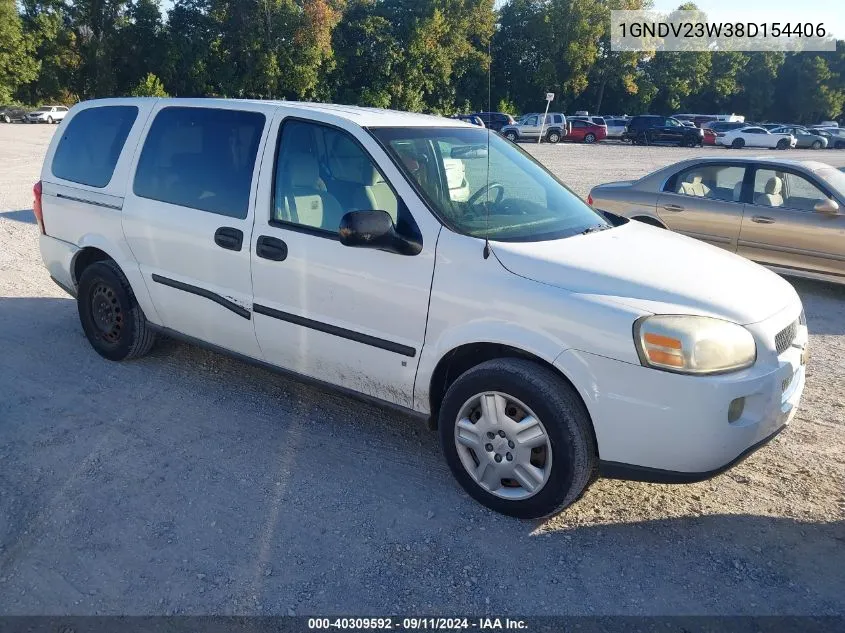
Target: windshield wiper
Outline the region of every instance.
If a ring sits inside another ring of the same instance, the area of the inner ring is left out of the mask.
[[[605,230],[612,227],[607,225],[595,225],[589,227],[582,231],[579,235],[583,235],[600,231]]]

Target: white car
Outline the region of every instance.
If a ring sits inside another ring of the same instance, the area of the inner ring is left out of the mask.
[[[95,100],[76,105],[47,152],[34,203],[43,261],[52,278],[76,299],[81,326],[92,347],[107,360],[122,361],[145,355],[158,334],[175,336],[414,414],[438,428],[446,462],[467,493],[492,509],[519,517],[542,517],[575,501],[598,475],[664,482],[698,481],[723,471],[771,439],[793,419],[804,387],[807,332],[800,298],[785,280],[748,260],[681,235],[593,210],[521,149],[488,130],[440,117],[326,104],[198,99],[126,99]]]
[[[24,116],[23,121],[29,123],[58,123],[64,119],[68,112],[68,108],[64,106],[43,106],[29,113]]]
[[[718,132],[716,136],[716,144],[737,149],[745,147],[755,147],[785,149],[794,148],[797,143],[796,137],[788,133],[783,134],[773,133],[764,128],[755,126],[748,126],[723,132]]]

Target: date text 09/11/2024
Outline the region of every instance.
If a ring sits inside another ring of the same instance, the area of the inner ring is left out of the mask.
[[[389,617],[354,617],[350,618],[308,618],[308,630],[350,629],[355,630],[365,629],[376,630],[442,630],[447,631],[472,629],[483,630],[527,630],[527,624],[524,620],[518,619],[489,617],[477,618],[417,617],[393,618]]]

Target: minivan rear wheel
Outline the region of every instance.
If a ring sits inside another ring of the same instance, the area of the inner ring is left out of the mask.
[[[83,330],[94,350],[108,360],[119,361],[144,356],[152,346],[155,336],[144,315],[125,276],[115,262],[106,260],[93,263],[84,270],[80,277],[77,296],[78,313]]]
[[[597,451],[589,415],[581,399],[568,383],[549,369],[529,360],[507,358],[487,361],[465,372],[450,386],[441,405],[438,421],[441,444],[447,462],[454,476],[471,497],[495,511],[525,519],[541,517],[554,513],[576,501],[597,475]]]
[[[584,139],[584,143],[588,144],[592,144],[596,142],[596,137],[593,133],[589,133],[585,135]]]

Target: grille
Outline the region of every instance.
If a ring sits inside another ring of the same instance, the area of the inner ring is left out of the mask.
[[[777,355],[780,355],[790,347],[796,335],[798,325],[798,321],[795,321],[781,331],[776,335],[775,340]]]

